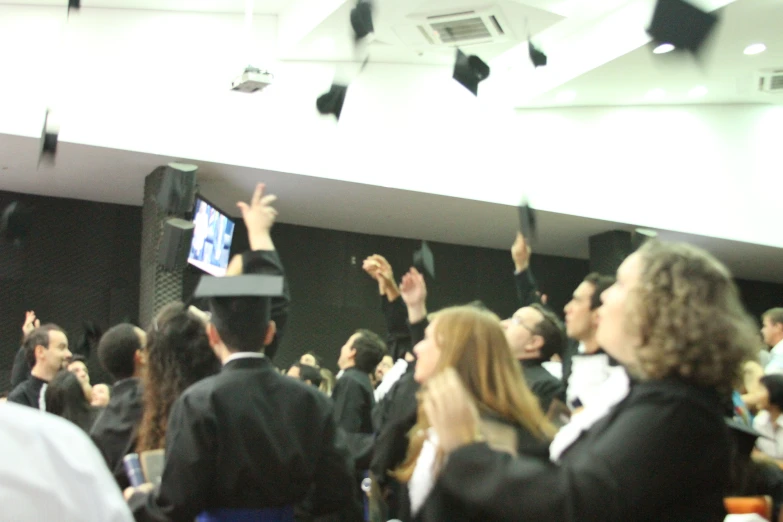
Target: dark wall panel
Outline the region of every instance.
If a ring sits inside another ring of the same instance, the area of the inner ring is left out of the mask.
[[[141,229],[140,208],[67,199],[30,196],[0,192],[0,208],[15,200],[20,200],[34,209],[32,234],[27,244],[19,247],[5,243],[0,244],[0,290],[2,297],[0,320],[0,389],[7,390],[13,356],[19,346],[25,310],[35,310],[42,322],[54,321],[67,330],[71,346],[75,345],[81,336],[83,320],[92,320],[104,328],[124,318],[136,321],[138,306],[140,240]],[[107,378],[93,353],[89,362],[93,383]]]

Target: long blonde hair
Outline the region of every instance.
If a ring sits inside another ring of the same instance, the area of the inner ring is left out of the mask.
[[[551,439],[556,429],[549,423],[541,409],[537,399],[527,386],[518,363],[513,357],[498,317],[491,313],[472,306],[462,306],[445,309],[432,315],[437,343],[441,350],[435,373],[450,367],[455,369],[481,411],[490,412],[501,418],[526,428],[529,432],[543,441]],[[417,422],[409,434],[410,439],[406,461],[392,474],[403,483],[410,480],[430,425],[420,401]]]

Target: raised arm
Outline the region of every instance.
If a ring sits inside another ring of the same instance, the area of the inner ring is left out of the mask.
[[[400,291],[402,298],[406,305],[408,313],[408,320],[411,332],[411,341],[413,347],[424,338],[424,331],[428,323],[426,304],[427,290],[424,276],[415,268],[411,268],[409,272],[403,276]]]
[[[516,238],[511,248],[511,253],[515,268],[514,276],[520,307],[524,307],[534,303],[542,303],[541,294],[538,288],[537,283],[529,266],[530,258],[532,254],[532,250],[521,233],[517,233]]]

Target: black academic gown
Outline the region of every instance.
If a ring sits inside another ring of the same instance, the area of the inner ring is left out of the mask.
[[[41,396],[41,389],[49,383],[32,375],[27,379],[13,389],[8,396],[8,402],[20,404],[38,409],[40,404],[39,400]]]
[[[347,446],[338,437],[332,406],[328,398],[311,386],[279,374],[267,358],[242,358],[227,362],[219,374],[207,378],[191,386],[173,405],[167,431],[166,462],[160,486],[150,494],[135,494],[128,502],[137,521],[169,520],[191,522],[201,511],[226,508],[257,509],[291,506],[304,500],[308,493],[313,514],[318,515],[353,507],[351,521],[361,516],[359,504],[355,502],[353,471]]]
[[[338,380],[332,394],[335,418],[338,426],[345,432],[355,460],[357,470],[364,470],[368,469],[374,443],[372,416],[372,410],[375,404],[374,397],[374,392],[369,375],[356,368],[347,368]]]
[[[452,452],[439,478],[439,485],[447,496],[481,514],[489,521],[561,522],[716,522],[724,519],[723,495],[729,480],[731,442],[718,395],[712,390],[699,388],[674,379],[636,383],[626,398],[578,439],[563,455],[559,464],[537,459],[511,457],[491,450],[484,444],[473,444]]]
[[[10,380],[11,390],[29,378],[31,374],[31,368],[27,362],[24,347],[20,347],[16,354],[12,368]]]
[[[384,400],[389,402],[379,429],[372,460],[370,466],[370,470],[381,491],[385,493],[385,499],[388,510],[388,518],[399,518],[409,511],[409,501],[406,486],[388,475],[404,461],[408,446],[408,434],[415,424],[417,419],[418,402],[416,396],[420,387],[414,379],[416,361],[410,363],[405,373],[391,389]],[[416,344],[424,338],[424,332],[429,323],[425,317],[422,321],[409,325],[412,343]]]
[[[90,432],[90,436],[104,458],[110,471],[112,472],[120,487],[124,488],[130,485],[123,465],[122,460],[132,446],[132,442],[135,438],[135,433],[141,420],[143,412],[143,395],[140,380],[136,378],[129,378],[118,381],[113,387],[109,403],[94,423]]]
[[[543,367],[540,360],[524,360],[520,362],[525,380],[529,388],[538,399],[543,413],[547,412],[553,399],[562,397],[565,392],[565,388],[562,382]]]

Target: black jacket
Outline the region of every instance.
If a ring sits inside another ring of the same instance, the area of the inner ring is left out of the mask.
[[[8,402],[15,403],[35,408],[39,408],[40,402],[39,402],[42,395],[42,389],[49,383],[31,375],[29,377],[13,389],[8,396]]]
[[[636,383],[626,398],[578,439],[563,455],[558,466],[546,460],[513,457],[490,450],[486,444],[473,444],[451,453],[439,480],[446,496],[493,521],[634,522],[713,522],[722,520],[725,515],[723,496],[729,481],[731,442],[718,395],[714,390],[700,388],[672,379]]]
[[[112,472],[120,487],[124,488],[130,485],[123,465],[122,460],[127,453],[131,452],[136,431],[141,420],[143,412],[143,395],[140,380],[135,378],[130,378],[119,381],[113,386],[109,403],[94,423],[90,432],[90,436],[104,458],[110,471]]]
[[[553,399],[558,398],[564,395],[565,388],[562,382],[548,371],[541,365],[541,361],[535,360],[529,360],[527,361],[520,361],[523,374],[526,382],[529,388],[538,399],[543,412],[547,413]]]

